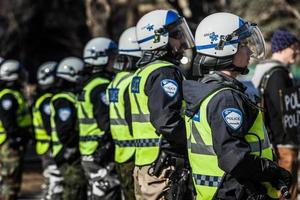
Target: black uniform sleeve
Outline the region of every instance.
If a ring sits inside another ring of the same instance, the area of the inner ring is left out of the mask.
[[[18,125],[17,121],[17,117],[18,103],[15,97],[11,94],[5,94],[0,100],[0,117],[3,124],[4,128],[7,133],[8,137],[17,137],[22,136],[19,134],[24,133]]]
[[[208,112],[207,116],[208,122],[211,128],[213,140],[213,147],[217,155],[219,167],[226,172],[229,173],[235,168],[235,166],[245,158],[245,155],[249,154],[251,150],[249,144],[245,141],[244,137],[248,132],[254,121],[257,115],[257,111],[248,109],[244,104],[243,100],[237,94],[230,90],[226,90],[219,93],[209,102],[208,107]],[[232,120],[225,116],[232,111],[235,113],[239,113],[240,117]],[[247,174],[247,171],[243,172]]]
[[[130,102],[128,88],[129,88],[128,86],[124,93],[124,97],[125,111],[125,119],[129,127],[129,130],[132,136],[133,133],[132,130],[132,124],[131,111],[131,107]]]
[[[71,148],[77,146],[79,141],[79,135],[77,134],[76,127],[77,120],[76,115],[76,111],[74,106],[73,103],[65,99],[57,99],[54,103],[55,114],[54,118],[56,126],[56,130],[58,135],[59,140],[66,146]]]
[[[182,76],[178,69],[174,67],[164,67],[156,70],[150,74],[147,80],[145,88],[145,93],[148,97],[148,106],[150,113],[150,120],[152,124],[155,128],[158,134],[162,134],[165,139],[175,147],[177,145],[182,147],[186,145],[185,128],[184,120],[181,115],[183,97],[182,90]]]
[[[109,107],[106,98],[106,90],[108,86],[108,84],[103,84],[96,87],[94,88],[91,93],[91,101],[93,105],[93,113],[96,120],[99,128],[100,128],[106,132],[109,132],[110,128],[109,119]]]
[[[41,105],[40,104],[39,110],[41,114],[43,123],[45,128],[48,135],[51,135],[51,131],[50,118],[50,103],[51,97],[49,97],[45,99]]]
[[[280,101],[279,90],[282,89],[288,88],[293,86],[293,83],[287,71],[285,70],[277,70],[272,74],[268,81],[266,89],[265,104],[267,112],[266,114],[268,115],[266,120],[267,126],[271,129],[272,133],[272,142],[275,144],[279,144],[281,143],[283,138],[284,130],[282,122],[280,107]]]

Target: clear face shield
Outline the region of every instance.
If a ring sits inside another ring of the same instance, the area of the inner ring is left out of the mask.
[[[163,31],[160,33],[164,34],[168,33],[169,39],[168,43],[174,52],[181,52],[187,49],[190,49],[194,47],[195,46],[194,39],[194,38],[187,24],[185,19],[181,17],[175,22],[171,24],[167,25],[161,30],[157,30],[158,32]]]
[[[93,63],[95,65],[104,65],[108,63],[110,58],[111,57],[116,55],[117,54],[117,50],[115,49],[110,49],[103,52],[104,51],[97,51],[94,49],[90,49],[90,55],[83,58],[86,63]]]
[[[136,69],[136,65],[137,61],[141,58],[137,57],[131,56],[119,54],[119,56],[118,54],[114,60],[113,67],[114,70],[121,71],[126,70],[128,71]]]
[[[233,34],[237,35],[240,41],[242,40],[246,41],[247,46],[249,47],[252,53],[251,56],[251,58],[258,59],[262,59],[265,57],[266,53],[266,47],[264,39],[262,34],[260,30],[256,24],[245,23],[245,24],[233,33]]]

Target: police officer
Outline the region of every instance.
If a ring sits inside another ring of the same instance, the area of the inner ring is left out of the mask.
[[[77,126],[76,95],[76,83],[79,79],[79,72],[83,70],[84,64],[82,60],[76,57],[67,57],[60,62],[57,68],[56,74],[57,78],[56,85],[57,83],[57,93],[52,98],[50,103],[51,119],[51,133],[53,157],[64,179],[63,199],[86,199],[86,183],[83,170],[80,163],[79,142],[79,135]]]
[[[131,107],[132,123],[133,134],[136,144],[134,178],[136,199],[145,199],[150,200],[164,198],[174,198],[175,193],[185,187],[175,184],[185,182],[178,178],[179,174],[185,169],[184,162],[184,156],[186,153],[186,142],[184,121],[181,115],[182,103],[182,90],[181,83],[184,78],[178,66],[184,50],[193,47],[194,43],[193,37],[183,17],[170,10],[155,10],[143,16],[137,23],[136,30],[138,42],[143,52],[143,56],[138,63],[139,68],[136,72],[129,87],[129,95]]]
[[[84,168],[86,179],[87,177],[89,183],[88,190],[88,199],[121,199],[119,181],[112,164],[113,158],[113,145],[110,133],[109,120],[109,111],[108,102],[106,98],[106,89],[112,78],[112,74],[107,70],[112,67],[115,56],[117,53],[117,44],[109,38],[99,37],[91,40],[85,46],[83,55],[85,64],[83,73],[84,75],[81,80],[81,90],[78,96],[78,110],[80,141],[80,149],[82,164]]]
[[[203,79],[196,81],[183,81],[183,92],[187,105],[187,131],[189,160],[192,170],[193,181],[197,192],[197,199],[246,199],[278,199],[278,189],[285,193],[291,181],[291,174],[273,162],[273,154],[269,139],[262,118],[261,110],[245,94],[245,86],[235,78],[248,72],[247,66],[249,62],[250,56],[258,59],[264,56],[265,48],[264,39],[257,25],[247,22],[238,16],[228,13],[215,13],[204,18],[197,27],[195,39],[197,53],[193,68],[196,75],[206,74]],[[208,74],[209,70],[214,73]]]
[[[0,198],[5,200],[16,199],[20,189],[22,170],[21,164],[25,146],[30,134],[31,116],[26,101],[22,92],[23,82],[26,78],[25,70],[17,60],[5,60],[0,67],[0,85],[1,89],[0,94],[0,121],[1,119],[0,128],[0,155],[1,169],[0,173],[1,179]]]
[[[117,164],[116,168],[121,182],[122,191],[126,200],[135,200],[134,194],[134,190],[133,175],[132,177],[134,166],[134,159],[135,145],[132,133],[131,117],[130,112],[130,105],[128,91],[128,87],[131,81],[132,76],[136,69],[136,65],[141,56],[141,51],[136,39],[136,27],[130,27],[123,32],[119,40],[119,53],[114,64],[114,69],[119,71],[108,87],[107,94],[108,92],[110,124],[110,128],[115,147],[115,152],[114,159]]]
[[[38,68],[37,75],[37,80],[38,84],[37,89],[37,94],[34,101],[34,105],[32,110],[34,131],[35,133],[36,153],[41,156],[42,160],[43,170],[43,174],[45,182],[42,186],[43,190],[43,194],[42,199],[48,200],[55,199],[62,199],[62,191],[63,193],[62,182],[63,178],[62,178],[53,158],[51,152],[51,136],[50,113],[50,101],[55,91],[54,90],[55,79],[56,67],[58,63],[53,61],[49,61],[44,63]]]

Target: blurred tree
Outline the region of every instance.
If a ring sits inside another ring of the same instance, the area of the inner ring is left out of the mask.
[[[69,56],[81,56],[83,46],[90,37],[89,31],[86,25],[84,3],[82,0],[53,0],[49,1],[39,0],[1,0],[0,8],[0,55],[7,59],[11,58],[20,60],[30,72],[30,81],[35,82],[35,69],[43,62],[49,60],[54,60],[58,61],[64,57]],[[1,30],[5,30],[4,33],[1,34]]]
[[[181,15],[185,16],[193,32],[201,20],[206,16],[215,12],[225,11],[234,13],[252,22],[258,23],[268,42],[274,30],[278,28],[285,28],[300,36],[300,0],[258,0],[254,1],[242,0],[238,1],[220,0],[53,0],[49,1],[41,0],[0,0],[0,57],[19,59],[29,69],[34,69],[43,62],[50,59],[55,60],[59,60],[66,56],[72,55],[81,56],[82,49],[84,45],[91,37],[104,36],[110,37],[117,41],[123,30],[131,26],[135,25],[141,16],[150,11],[156,9],[176,9]],[[35,73],[32,73],[31,80],[34,80]]]

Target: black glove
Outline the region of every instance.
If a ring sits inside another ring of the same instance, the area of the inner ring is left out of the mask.
[[[114,152],[114,144],[111,142],[107,142],[107,143],[102,146],[101,146],[97,149],[93,155],[94,159],[94,162],[100,165],[101,165],[105,166],[106,164],[107,163],[112,161],[113,160]]]
[[[279,166],[274,162],[267,159],[265,159],[261,158],[262,168],[262,178],[268,179],[275,188],[280,189],[281,185],[282,187],[282,181],[288,188],[291,186],[292,180],[292,176],[290,173],[290,172]]]

